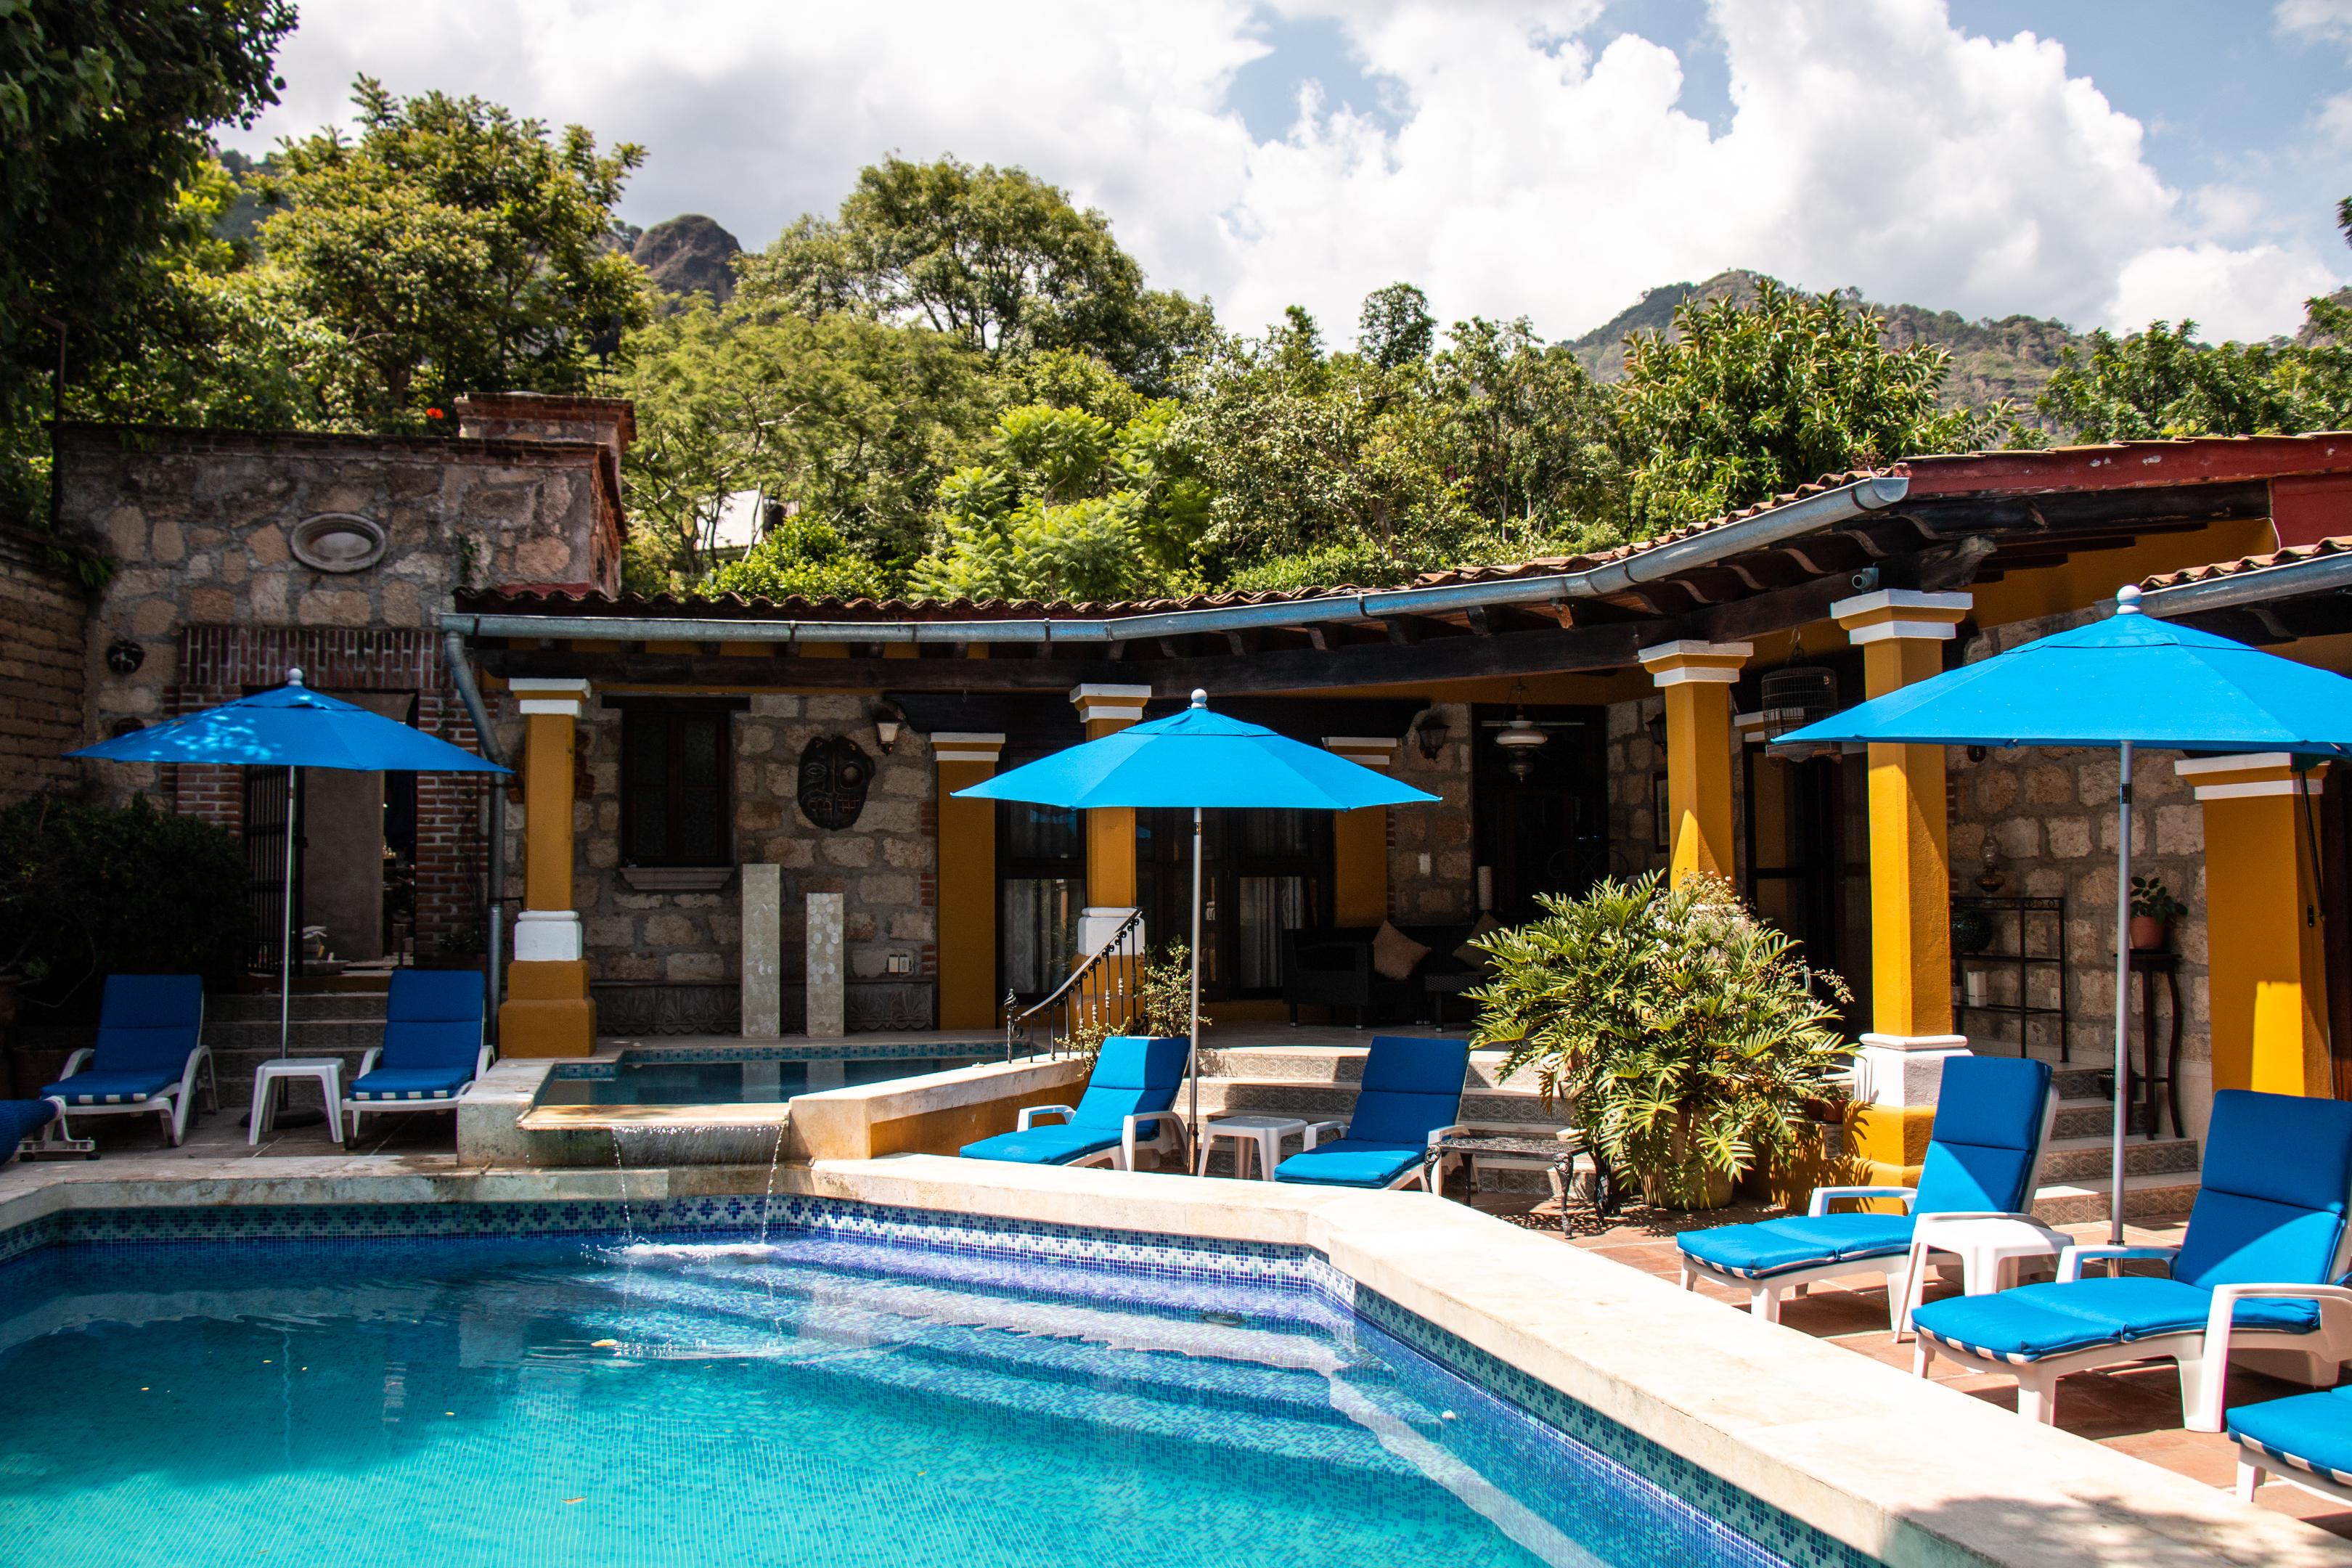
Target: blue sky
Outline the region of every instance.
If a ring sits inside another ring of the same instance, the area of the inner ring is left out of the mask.
[[[1248,327],[1303,301],[1343,337],[1364,291],[1402,277],[1423,284],[1444,316],[1525,314],[1552,337],[1585,331],[1650,287],[1736,266],[1975,315],[2052,314],[2081,326],[2196,316],[2214,337],[2292,331],[2305,296],[2352,278],[2331,212],[2352,189],[2352,0],[1181,0],[1150,7],[1035,0],[905,0],[856,9],[803,0],[310,0],[282,60],[288,103],[236,144],[253,147],[337,117],[350,76],[366,69],[399,90],[471,90],[650,149],[625,210],[637,223],[703,210],[756,247],[803,210],[830,210],[861,165],[887,151],[1020,163],[1103,209],[1157,283],[1212,295],[1227,322]]]

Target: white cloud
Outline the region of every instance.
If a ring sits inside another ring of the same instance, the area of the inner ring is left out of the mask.
[[[1287,134],[1258,142],[1226,101],[1234,73],[1266,49],[1247,0],[1201,0],[1150,7],[929,0],[845,6],[728,0],[306,0],[303,26],[282,58],[289,101],[263,129],[282,134],[341,117],[347,80],[363,68],[402,92],[435,86],[479,93],[651,150],[627,205],[638,222],[705,210],[756,247],[801,210],[831,210],[858,167],[886,151],[1021,163],[1106,210],[1157,283],[1212,293],[1228,323],[1254,327],[1297,300],[1344,337],[1366,290],[1402,278],[1423,283],[1442,314],[1528,315],[1554,336],[1585,331],[1653,285],[1746,264],[1815,288],[1855,283],[1874,297],[1992,314],[2025,311],[2126,327],[2189,314],[2216,331],[2263,334],[2293,327],[2303,298],[2334,281],[2314,252],[2263,243],[2240,192],[2168,190],[2145,158],[2140,129],[2045,39],[1969,37],[1951,25],[1942,0],[1714,0],[1714,23],[1728,56],[1732,119],[1720,135],[1679,108],[1684,62],[1640,36],[1604,37],[1600,0],[1444,5],[1436,0],[1276,0],[1281,13],[1336,23],[1370,73],[1395,89],[1380,121],[1328,108],[1309,89]],[[2352,0],[2284,0],[2276,25],[2313,36],[2352,35]]]

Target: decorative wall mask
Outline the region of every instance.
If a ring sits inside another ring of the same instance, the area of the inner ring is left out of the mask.
[[[844,736],[830,736],[812,741],[801,755],[796,798],[800,811],[814,825],[826,830],[851,827],[862,812],[874,772],[874,763],[854,742]]]

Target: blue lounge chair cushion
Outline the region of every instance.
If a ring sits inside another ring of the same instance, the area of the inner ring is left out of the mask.
[[[2208,1289],[2225,1283],[2316,1283],[2330,1278],[2345,1222],[2347,1194],[2352,1194],[2352,1102],[2226,1089],[2214,1097],[2200,1186],[2172,1277]]]
[[[476,1070],[482,1043],[485,1005],[482,978],[478,972],[401,969],[393,973],[387,1001],[387,1018],[378,1068],[459,1070],[469,1079]]]
[[[2240,1407],[2228,1415],[2228,1434],[2273,1459],[2335,1479],[2338,1484],[2352,1484],[2352,1386],[2295,1395]]]
[[[2213,1301],[2210,1290],[2172,1279],[2136,1277],[2091,1277],[2069,1283],[2042,1283],[1981,1296],[1955,1298],[1926,1304],[1913,1313],[1917,1332],[1953,1347],[2014,1363],[2026,1363],[2069,1352],[2187,1331],[2202,1331]],[[2259,1298],[2241,1303],[2232,1317],[2235,1327],[2272,1331],[2305,1332],[2317,1328],[2318,1310],[2311,1301]]]
[[[199,976],[178,974],[111,974],[105,980],[100,1024],[89,1065],[91,1070],[111,1072],[167,1071],[174,1080],[184,1073],[188,1058],[199,1043],[203,1006],[202,981]]]
[[[474,1062],[470,1059],[463,1068],[379,1068],[359,1078],[352,1085],[347,1098],[357,1100],[414,1100],[454,1098],[474,1077]]]
[[[1382,1189],[1426,1158],[1427,1144],[1348,1137],[1322,1144],[1283,1160],[1275,1170],[1276,1181]]]
[[[46,1100],[0,1100],[0,1163],[5,1163],[16,1154],[19,1142],[48,1124],[58,1115],[57,1107]]]
[[[1044,1123],[1028,1130],[1000,1134],[962,1147],[960,1153],[967,1158],[1035,1164],[1061,1164],[1121,1145],[1121,1132],[1116,1128],[1086,1127],[1068,1123]]]
[[[1412,1145],[1416,1151],[1424,1149],[1430,1131],[1456,1122],[1468,1065],[1467,1041],[1400,1037],[1376,1037],[1370,1042],[1361,1088],[1349,1119],[1346,1142]]]
[[[2052,1074],[2049,1065],[2039,1060],[1959,1056],[1944,1061],[1930,1142],[1924,1162],[1913,1213],[2021,1212],[2029,1205],[2031,1184],[2037,1166]]]
[[[168,1068],[138,1068],[120,1070],[86,1070],[63,1080],[42,1087],[41,1095],[61,1098],[70,1105],[135,1104],[151,1099],[180,1084],[184,1069],[184,1060]]]
[[[1914,1223],[1909,1215],[1861,1213],[1837,1213],[1820,1216],[1796,1216],[1686,1233],[1677,1237],[1680,1251],[1736,1277],[1756,1279],[1841,1261],[1904,1255],[1909,1247]]]
[[[1187,1037],[1113,1037],[1103,1041],[1085,1090],[1067,1125],[1108,1131],[1117,1143],[1126,1116],[1166,1110],[1171,1106],[1181,1085],[1191,1045]],[[1137,1127],[1139,1140],[1158,1136],[1158,1123],[1146,1121]]]

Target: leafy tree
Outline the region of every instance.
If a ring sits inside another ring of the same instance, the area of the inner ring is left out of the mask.
[[[597,369],[595,342],[647,319],[640,269],[615,247],[614,205],[643,150],[626,143],[600,153],[590,132],[574,125],[553,136],[545,124],[479,100],[429,92],[404,100],[365,77],[353,87],[360,128],[355,141],[331,130],[286,144],[259,184],[278,209],[259,227],[268,284],[340,336],[357,363],[338,411],[365,421],[398,423],[461,391],[501,387],[558,393],[585,391]]]
[[[743,292],[814,316],[849,310],[879,320],[918,321],[998,359],[1045,349],[1072,349],[1096,355],[1139,388],[1155,392],[1169,385],[1181,359],[1208,338],[1212,321],[1206,302],[1143,289],[1141,268],[1117,244],[1101,212],[1076,208],[1063,191],[1016,168],[974,167],[950,157],[921,164],[893,156],[863,170],[835,219],[802,216],[765,252],[742,263]]]
[[[698,592],[709,595],[730,594],[781,599],[796,596],[812,599],[883,598],[889,595],[888,575],[883,567],[856,551],[831,523],[823,518],[796,513],[774,517],[761,540],[740,560],[719,564],[698,585]],[[782,515],[784,507],[777,502],[771,510]]]
[[[2041,409],[2080,440],[2094,441],[2302,432],[2342,428],[2352,422],[2352,310],[2340,296],[2308,300],[2305,325],[2294,340],[2210,345],[2196,341],[2194,321],[2153,321],[2146,331],[2120,338],[2104,330],[2092,332],[2087,356],[2070,348],[2037,403]],[[2348,244],[2352,242],[2352,196],[2338,204],[2337,218]]]
[[[69,381],[76,364],[113,362],[136,337],[143,270],[178,216],[178,193],[194,175],[205,153],[205,128],[226,122],[246,123],[277,98],[271,55],[296,20],[287,0],[217,0],[203,5],[96,4],[89,0],[16,0],[0,8],[0,507],[32,514],[37,508],[39,430],[64,340]]]
[[[997,425],[985,461],[956,471],[940,489],[940,542],[913,574],[917,591],[940,597],[1109,599],[1181,592],[1196,585],[1192,556],[1207,515],[1206,497],[1173,433],[1175,406],[1164,401],[1149,405],[1123,426],[1080,409],[1032,405],[1010,409]]]
[[[1981,447],[2002,433],[2007,410],[1939,412],[1937,396],[1949,357],[1940,349],[1923,344],[1890,349],[1882,340],[1883,321],[1837,295],[1809,296],[1762,279],[1752,305],[1724,300],[1676,307],[1673,335],[1635,333],[1627,340],[1626,378],[1617,389],[1631,465],[1630,522],[1643,535],[1720,515],[1827,475],[1895,461],[1905,455]]]
[[[1544,344],[1524,318],[1507,324],[1475,318],[1456,324],[1431,365],[1426,392],[1434,406],[1444,465],[1455,476],[1463,502],[1490,528],[1495,547],[1524,556],[1556,547],[1570,549],[1618,542],[1625,481],[1612,397],[1586,374],[1568,344]]]
[[[894,591],[927,542],[937,487],[983,437],[994,410],[982,357],[948,335],[837,315],[814,320],[737,300],[721,311],[699,298],[625,338],[614,390],[635,401],[639,437],[623,466],[634,537],[625,565],[639,588],[689,587],[708,567],[707,545],[727,496],[755,489],[768,501],[796,504],[803,531],[822,525],[877,570],[860,592]],[[796,531],[761,558],[794,559],[814,535]],[[806,560],[834,562],[828,543]]]
[[[1379,289],[1365,297],[1360,316],[1357,352],[1382,370],[1393,370],[1428,358],[1434,347],[1436,322],[1422,289],[1401,281]]]

